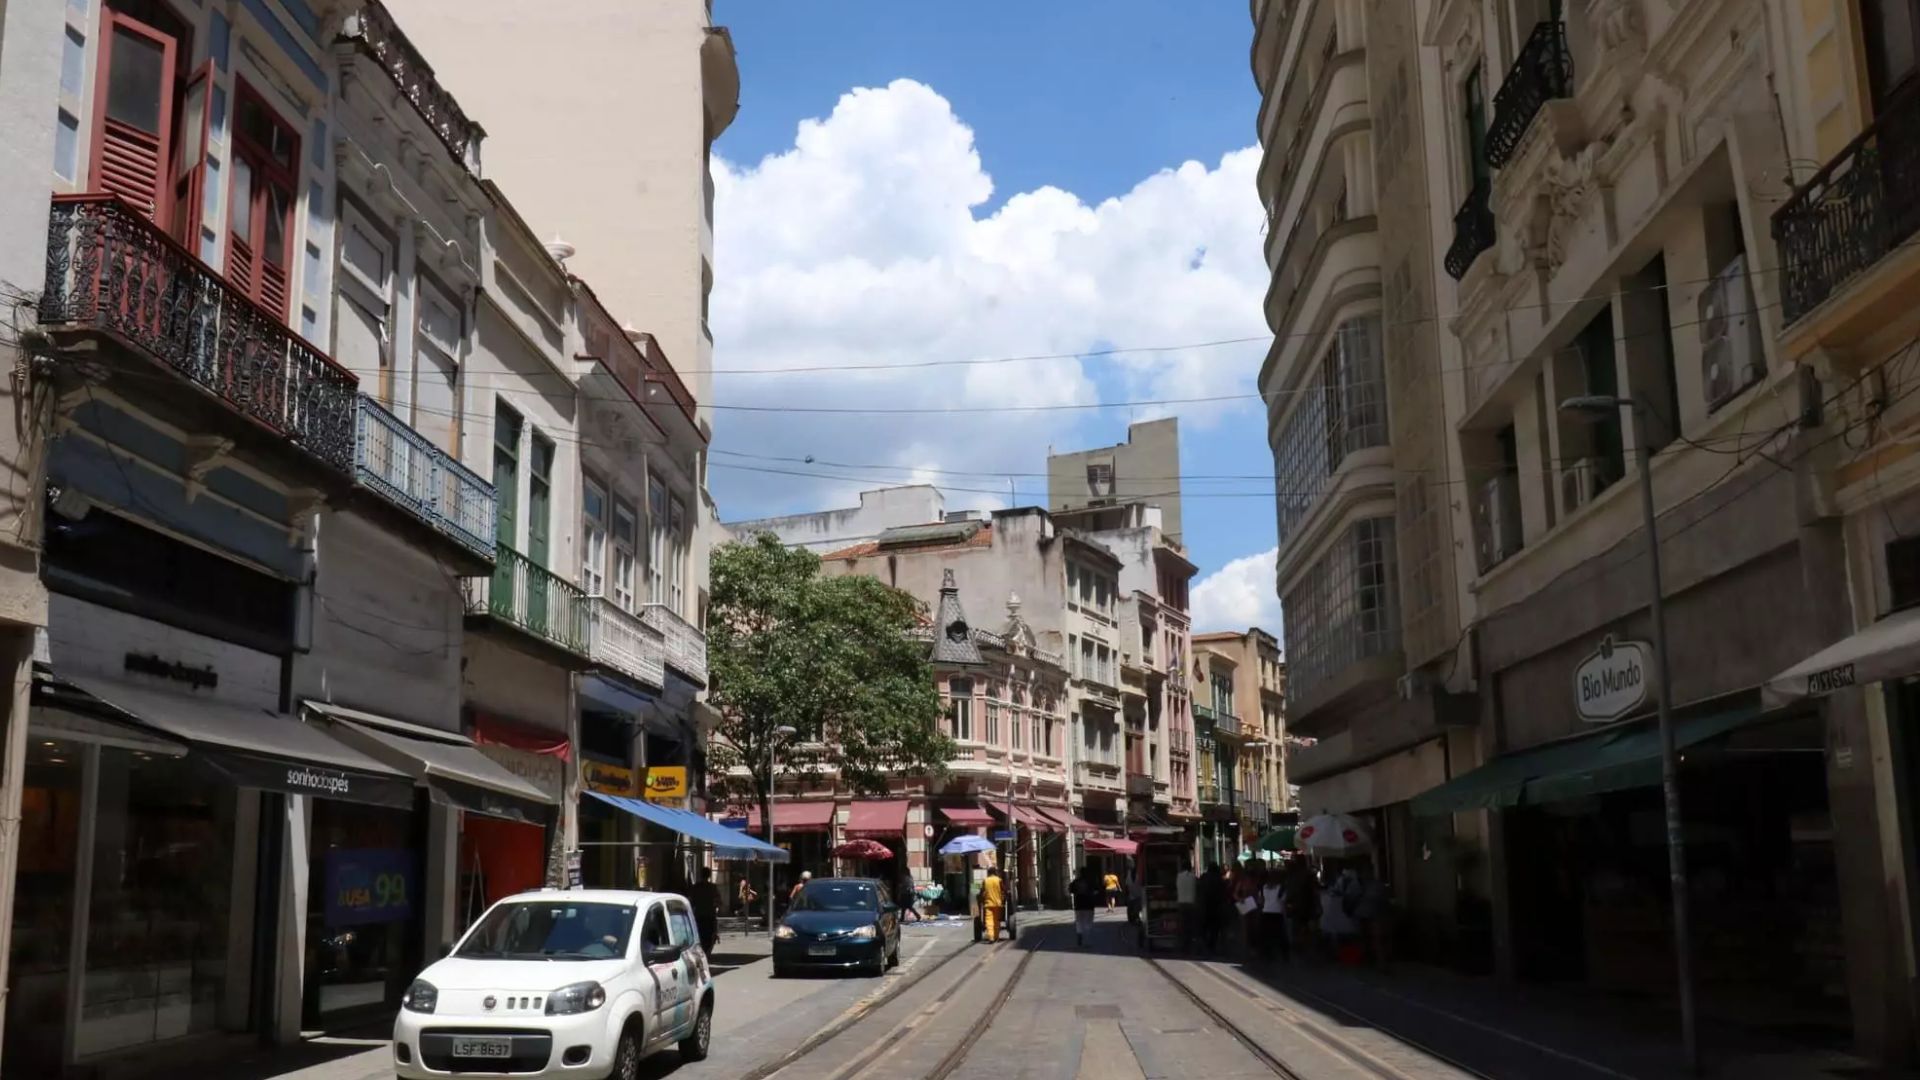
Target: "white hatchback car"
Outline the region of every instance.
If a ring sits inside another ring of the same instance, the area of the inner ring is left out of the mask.
[[[643,1056],[673,1043],[688,1060],[704,1059],[709,1049],[714,1003],[711,974],[689,903],[679,895],[611,890],[542,890],[509,897],[494,904],[443,959],[426,968],[407,991],[393,1031],[396,1075],[411,1080],[457,1076],[514,1076],[545,1080],[632,1080]]]

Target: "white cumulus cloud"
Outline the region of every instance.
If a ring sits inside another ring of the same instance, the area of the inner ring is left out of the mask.
[[[1250,627],[1259,627],[1279,637],[1283,636],[1282,613],[1275,586],[1277,548],[1232,560],[1215,572],[1199,580],[1190,591],[1192,622],[1195,632],[1242,631]]]
[[[1086,359],[1091,351],[1261,337],[1265,288],[1254,148],[1231,151],[1215,163],[1185,162],[1144,177],[1121,195],[1092,204],[1056,186],[1016,193],[985,214],[995,189],[969,128],[935,89],[905,79],[844,94],[828,116],[800,123],[792,147],[753,163],[716,159],[715,287],[712,298],[717,404],[814,408],[981,408],[1009,411],[897,416],[721,411],[716,419],[713,481],[725,519],[852,505],[856,491],[892,483],[937,481],[955,507],[1043,502],[1046,451],[1088,445],[1091,411],[1033,411],[1031,406],[1251,393],[1265,342]],[[1257,402],[1138,410],[1131,420],[1174,411],[1190,429],[1221,422],[1259,423]],[[925,362],[1059,353],[1079,359],[930,367]],[[768,369],[821,366],[857,369],[765,375]],[[834,474],[833,481],[757,470]],[[1096,437],[1116,437],[1110,423]]]

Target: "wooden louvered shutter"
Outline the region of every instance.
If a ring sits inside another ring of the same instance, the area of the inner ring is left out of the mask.
[[[96,93],[92,182],[93,189],[123,197],[157,223],[166,224],[169,220],[172,184],[166,174],[170,159],[177,42],[173,37],[104,6]]]
[[[171,164],[173,213],[170,231],[176,240],[190,251],[200,251],[199,231],[202,224],[210,133],[213,67],[210,61],[188,80],[182,99],[180,123]]]
[[[229,205],[227,277],[249,296],[284,319],[289,310],[292,219],[299,142],[292,130],[243,80],[237,84]]]

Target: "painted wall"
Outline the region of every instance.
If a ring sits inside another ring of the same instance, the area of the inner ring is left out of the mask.
[[[1182,533],[1179,444],[1177,417],[1129,425],[1127,442],[1113,446],[1048,455],[1049,507],[1055,511],[1087,506],[1096,498],[1088,488],[1087,466],[1101,462],[1112,466],[1113,494],[1105,497],[1117,502],[1138,502],[1161,508],[1164,532],[1178,542]]]
[[[318,524],[312,610],[311,651],[295,658],[295,697],[310,697],[446,730],[459,730],[463,602],[458,582],[427,553],[368,518],[351,512],[337,511],[322,514]]]
[[[725,527],[741,540],[761,531],[773,532],[783,543],[824,553],[872,539],[888,528],[942,521],[945,512],[944,497],[932,486],[914,485],[860,492],[858,507],[733,522]]]

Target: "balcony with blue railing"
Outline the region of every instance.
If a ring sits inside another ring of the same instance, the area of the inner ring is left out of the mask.
[[[493,563],[495,555],[496,496],[491,486],[375,400],[363,394],[358,399],[354,460],[356,483],[383,498],[449,544],[454,557],[484,567]]]

